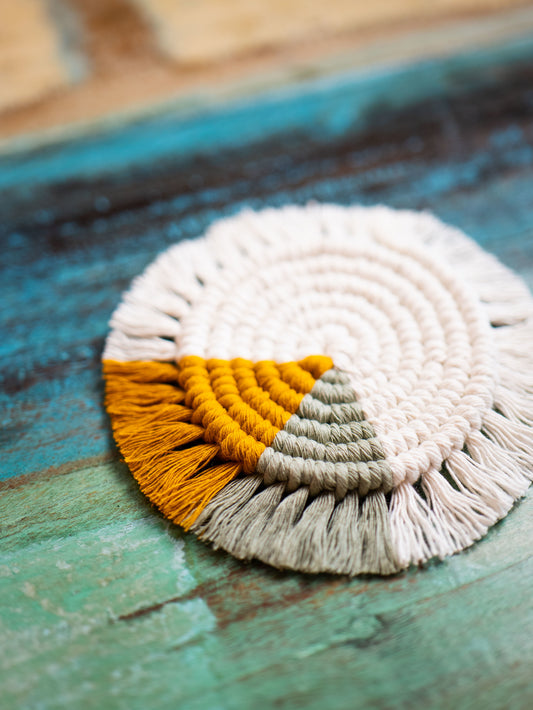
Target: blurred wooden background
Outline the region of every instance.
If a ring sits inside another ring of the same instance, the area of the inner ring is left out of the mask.
[[[80,125],[120,112],[138,112],[168,100],[193,100],[203,95],[207,102],[219,94],[249,93],[253,86],[274,84],[315,74],[383,62],[399,62],[421,56],[449,53],[463,47],[489,43],[533,26],[532,3],[516,0],[378,0],[363,2],[348,0],[268,0],[99,0],[0,0],[0,139],[70,125]]]

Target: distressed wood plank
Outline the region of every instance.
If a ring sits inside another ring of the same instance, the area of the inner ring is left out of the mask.
[[[523,707],[531,692],[530,661],[533,648],[528,629],[533,619],[530,591],[533,498],[528,498],[480,544],[459,557],[390,579],[350,580],[279,573],[259,564],[243,565],[168,526],[139,496],[125,496],[131,481],[125,468],[109,465],[70,475],[66,486],[61,477],[52,477],[36,487],[15,488],[4,494],[0,506],[3,521],[7,515],[16,535],[0,566],[2,650],[8,707],[60,707],[71,702],[86,707],[137,708],[157,706],[246,708],[256,706],[362,708],[372,703],[377,707]],[[40,535],[38,521],[26,518],[44,500],[48,520]]]
[[[71,73],[61,50],[61,36],[44,4],[39,0],[20,0],[16,3],[0,0],[0,108],[0,112],[38,100],[50,93],[69,86],[71,82]]]
[[[177,3],[172,0],[48,0],[46,7],[60,39],[62,67],[71,80],[67,88],[47,93],[41,99],[8,105],[0,117],[0,139],[38,132],[37,140],[42,140],[42,131],[86,130],[124,111],[133,116],[153,111],[154,103],[180,102],[184,106],[200,103],[204,107],[237,95],[248,95],[267,86],[287,85],[309,77],[350,69],[412,61],[424,57],[436,57],[475,47],[482,47],[514,37],[531,35],[533,12],[525,0],[441,0],[437,4],[417,0],[384,0],[369,4],[338,0],[327,6],[321,3],[296,1],[269,3],[267,12],[263,3],[247,0],[228,2]],[[11,85],[23,86],[24,75],[36,75],[46,69],[47,63],[35,65],[31,59],[38,27],[19,38],[16,49],[20,58],[15,65],[0,49],[0,65],[5,58]],[[4,3],[18,23],[25,3]]]
[[[251,0],[232,0],[223,4],[215,0],[203,0],[193,3],[177,3],[172,0],[135,0],[155,26],[159,45],[167,55],[184,65],[217,63],[238,56],[280,49],[288,45],[323,42],[325,37],[332,36],[338,41],[347,35],[356,36],[359,42],[364,42],[364,36],[379,33],[387,33],[396,25],[411,26],[426,25],[436,20],[447,20],[456,16],[466,17],[510,8],[520,3],[498,0],[488,3],[484,0],[448,0],[429,4],[423,0],[377,0],[371,4],[355,3],[350,0],[331,0],[326,7],[320,3],[298,0],[274,0],[267,5]]]

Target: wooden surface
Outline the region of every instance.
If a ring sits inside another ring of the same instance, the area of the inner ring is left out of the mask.
[[[141,115],[169,102],[184,105],[208,104],[236,95],[247,95],[263,86],[275,86],[307,77],[381,64],[401,63],[420,57],[454,54],[459,48],[485,46],[520,33],[533,32],[533,9],[529,0],[376,0],[372,2],[301,0],[31,0],[0,0],[0,141],[32,132],[42,141],[44,130],[55,136],[58,131],[77,129],[121,114]]]
[[[242,564],[168,525],[144,500],[112,444],[103,405],[99,360],[109,317],[127,283],[167,245],[199,234],[215,219],[243,208],[316,200],[428,209],[463,229],[533,283],[533,41],[520,38],[477,51],[370,72],[346,73],[193,115],[168,111],[136,123],[118,125],[97,133],[13,152],[0,159],[2,286],[0,357],[2,437],[0,519],[0,628],[1,706],[7,710],[66,708],[224,710],[259,708],[355,710],[359,708],[528,709],[533,705],[533,562],[531,553],[533,498],[530,494],[474,548],[451,559],[387,579],[315,577],[278,572],[258,564]]]
[[[45,5],[39,0],[22,0],[16,4],[0,0],[0,9],[2,20],[0,24],[0,112],[30,103],[70,84],[66,63],[62,62],[59,50],[59,37],[48,17]]]

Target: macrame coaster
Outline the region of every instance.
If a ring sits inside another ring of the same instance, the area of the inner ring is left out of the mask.
[[[107,406],[118,447],[145,495],[171,520],[241,559],[256,558],[277,567],[313,572],[390,574],[407,566],[460,551],[481,537],[526,491],[533,474],[533,301],[523,281],[461,233],[427,214],[387,209],[312,205],[245,213],[217,222],[202,239],[178,244],[161,255],[133,284],[113,316],[103,358]]]

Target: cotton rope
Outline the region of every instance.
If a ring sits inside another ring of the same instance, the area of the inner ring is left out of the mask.
[[[425,213],[315,204],[245,212],[215,223],[204,237],[169,248],[136,279],[113,315],[103,357],[107,406],[118,446],[145,494],[172,520],[241,559],[256,558],[278,567],[317,572],[388,574],[435,557],[442,558],[473,544],[525,494],[533,474],[533,302],[525,283],[461,232]]]

